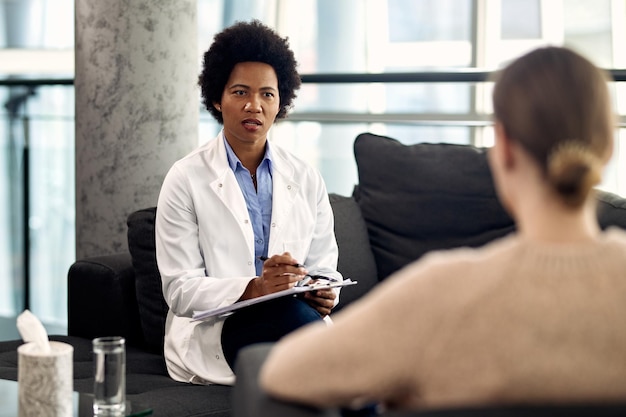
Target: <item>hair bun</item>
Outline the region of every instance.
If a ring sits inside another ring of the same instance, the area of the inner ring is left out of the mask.
[[[547,176],[549,182],[563,199],[566,204],[571,207],[577,207],[581,205],[587,197],[592,187],[601,182],[601,170],[603,165],[598,157],[592,154],[590,150],[580,143],[575,141],[567,141],[557,147],[551,154],[548,160],[547,169]]]

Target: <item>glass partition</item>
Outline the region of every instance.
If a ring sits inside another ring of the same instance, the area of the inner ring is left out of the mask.
[[[567,45],[582,52],[603,68],[626,68],[626,3],[622,0],[355,0],[198,0],[198,62],[216,32],[236,21],[257,18],[289,38],[303,75],[346,74],[394,74],[478,70],[489,73],[527,50],[546,44]],[[66,271],[74,259],[74,92],[71,85],[29,87],[0,85],[0,235],[0,316],[14,316],[27,305],[47,323],[66,325]],[[490,119],[490,82],[460,80],[451,75],[442,80],[415,82],[364,82],[356,79],[339,82],[307,82],[302,86],[290,117],[274,126],[270,137],[321,170],[330,191],[349,196],[358,179],[352,144],[357,134],[368,131],[396,138],[404,143],[441,142],[490,146],[494,137]],[[73,49],[73,0],[27,0],[0,2],[0,80],[13,80],[18,77],[43,78],[60,75],[45,71],[51,55],[37,55],[37,48],[52,54]],[[601,188],[626,196],[626,125],[622,115],[613,159],[608,168]],[[215,136],[221,127],[203,110],[199,126],[199,144]],[[626,114],[624,102],[626,83],[610,83],[619,115]],[[22,51],[24,73],[10,73],[9,58]],[[74,67],[72,61],[60,68]]]
[[[0,234],[0,316],[12,316],[28,306],[44,323],[65,327],[67,312],[67,271],[75,257],[74,216],[75,209],[74,190],[74,102],[72,86],[41,86],[24,88],[8,87],[0,90],[4,97],[4,112],[0,114],[0,155],[3,171],[0,175],[0,214],[1,230],[6,231]]]

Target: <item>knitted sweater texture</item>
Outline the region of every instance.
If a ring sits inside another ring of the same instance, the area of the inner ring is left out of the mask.
[[[593,242],[572,244],[549,244],[532,242],[518,235],[509,236],[477,249],[464,248],[433,253],[399,271],[359,301],[333,316],[334,326],[310,325],[289,335],[273,349],[261,373],[261,383],[266,390],[280,398],[322,406],[346,405],[377,401],[399,408],[428,408],[481,405],[604,401],[626,399],[626,232],[611,228]]]

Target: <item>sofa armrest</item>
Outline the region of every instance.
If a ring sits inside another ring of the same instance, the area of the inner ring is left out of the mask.
[[[246,347],[239,352],[236,364],[236,383],[233,390],[232,402],[233,410],[232,417],[339,417],[340,413],[336,410],[321,410],[294,404],[279,401],[271,398],[260,388],[257,382],[259,371],[271,348],[272,343],[263,343]]]
[[[125,253],[86,258],[75,262],[70,268],[68,274],[68,335],[92,339],[96,337],[117,335],[125,337],[128,345],[141,347],[145,345],[140,321],[135,289],[135,277],[130,254]]]

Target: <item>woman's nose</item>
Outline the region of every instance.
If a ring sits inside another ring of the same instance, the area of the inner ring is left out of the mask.
[[[245,104],[244,110],[252,112],[258,112],[261,110],[260,101],[259,99],[255,97],[251,97],[249,101]]]

